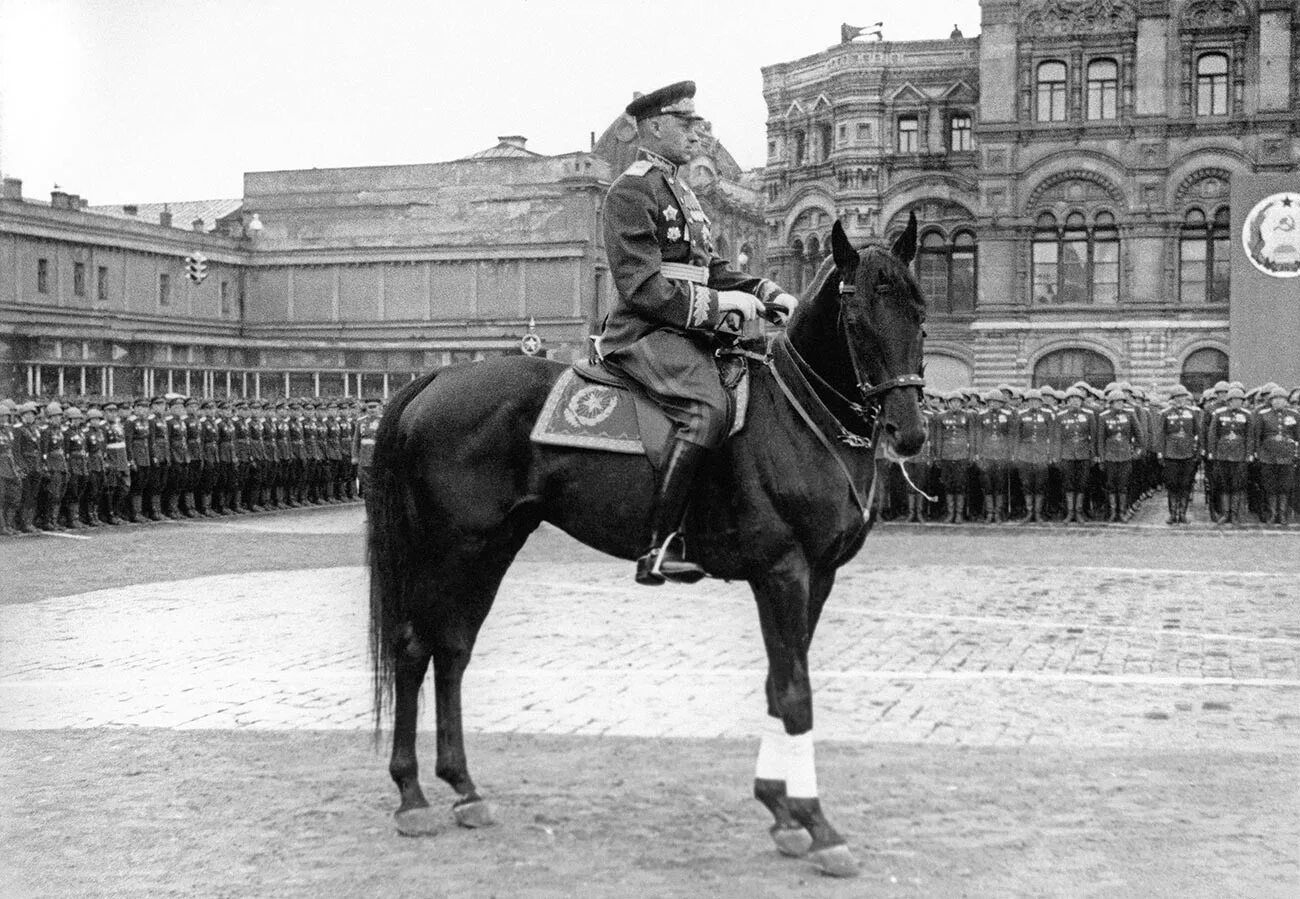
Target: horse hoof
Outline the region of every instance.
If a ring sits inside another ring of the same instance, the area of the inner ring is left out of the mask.
[[[783,828],[778,825],[774,825],[769,828],[769,832],[778,850],[782,855],[790,857],[803,857],[812,846],[812,838],[810,833],[802,827]]]
[[[476,828],[490,826],[495,824],[490,807],[486,801],[479,799],[462,804],[455,805],[453,809],[456,821],[459,826],[467,828]]]
[[[433,809],[427,806],[398,811],[395,815],[396,826],[399,834],[410,837],[429,836],[435,835],[446,828],[445,818]]]
[[[845,878],[858,876],[860,869],[858,863],[846,845],[841,844],[811,851],[808,856],[820,873],[827,876]]]

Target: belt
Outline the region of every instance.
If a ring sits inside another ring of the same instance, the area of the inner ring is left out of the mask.
[[[375,438],[362,438],[360,442],[364,445],[372,445],[376,443]]]
[[[126,447],[125,442],[106,443],[106,449],[125,449]]]
[[[707,285],[709,278],[709,269],[704,266],[697,266],[681,263],[666,263],[661,263],[660,273],[663,277],[671,279],[684,280],[703,285]]]

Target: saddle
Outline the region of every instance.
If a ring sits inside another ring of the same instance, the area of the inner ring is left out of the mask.
[[[674,425],[640,385],[622,376],[596,359],[577,362],[563,372],[551,389],[531,433],[531,439],[537,443],[647,456],[652,468],[661,469]],[[728,438],[744,427],[749,395],[749,367],[746,359],[759,356],[751,350],[725,349],[716,356],[720,377],[728,395],[729,421]]]

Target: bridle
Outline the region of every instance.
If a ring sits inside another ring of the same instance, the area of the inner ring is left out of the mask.
[[[847,352],[854,375],[855,383],[864,407],[869,404],[879,406],[884,394],[895,389],[915,388],[923,390],[926,382],[921,374],[902,374],[878,384],[872,384],[869,376],[864,373],[864,368],[858,354],[853,325],[857,320],[856,316],[850,316],[848,309],[851,304],[840,302],[840,329],[844,333]],[[841,298],[857,296],[856,284],[841,277],[838,292]]]

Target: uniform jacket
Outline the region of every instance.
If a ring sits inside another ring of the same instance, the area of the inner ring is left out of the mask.
[[[88,424],[84,431],[88,470],[92,473],[104,473],[106,466],[105,448],[106,440],[106,433],[103,426],[94,426]]]
[[[1015,461],[1029,463],[1048,463],[1053,457],[1055,430],[1055,416],[1046,408],[1033,409],[1026,407],[1017,414],[1013,430]]]
[[[17,461],[14,444],[15,426],[8,424],[0,424],[0,479],[15,480],[22,478],[22,473]]]
[[[1164,411],[1159,418],[1154,449],[1166,459],[1183,460],[1194,458],[1199,454],[1201,442],[1201,416],[1197,410],[1191,407],[1174,406]]]
[[[48,474],[68,473],[68,467],[64,447],[64,426],[48,424],[41,428],[41,449],[45,462],[45,469]]]
[[[1270,408],[1256,415],[1254,422],[1254,444],[1260,463],[1271,464],[1285,464],[1294,463],[1300,455],[1300,414],[1295,409],[1285,407],[1281,409]]]
[[[274,438],[278,458],[282,463],[294,459],[290,442],[290,425],[288,419],[284,417],[279,417],[274,422]]]
[[[333,461],[341,460],[342,456],[339,451],[339,423],[337,418],[328,417],[324,420],[323,427],[324,431],[323,450],[326,459]]]
[[[324,457],[320,439],[321,435],[320,422],[316,419],[306,418],[303,422],[303,434],[305,458],[314,461],[322,461]]]
[[[235,437],[236,433],[236,427],[232,419],[223,415],[216,420],[217,436],[217,446],[218,462],[223,463],[236,463]]]
[[[991,408],[983,412],[977,420],[976,435],[976,453],[981,460],[996,461],[1010,461],[1013,445],[1013,428],[1016,420],[1013,411],[1004,406],[996,409]]]
[[[64,448],[69,474],[74,475],[84,476],[89,473],[88,460],[85,443],[85,433],[78,425],[64,426],[63,433]]]
[[[18,424],[14,430],[14,449],[15,457],[24,477],[31,477],[45,473],[45,464],[41,446],[42,436],[39,428],[34,421],[31,425]]]
[[[304,436],[304,419],[296,416],[289,419],[289,438],[292,456],[295,461],[302,461],[307,458],[305,449]]]
[[[187,464],[190,460],[186,439],[185,416],[168,415],[165,420],[165,424],[169,453],[168,461],[172,464]]]
[[[1067,406],[1057,413],[1054,432],[1053,458],[1062,461],[1085,461],[1093,459],[1097,452],[1097,416],[1085,408],[1074,409]]]
[[[360,467],[367,468],[372,465],[376,435],[380,424],[380,416],[372,416],[363,416],[358,422],[359,426],[356,433],[354,454]]]
[[[221,461],[219,457],[219,430],[216,420],[209,416],[203,416],[199,421],[201,456],[203,463],[208,467],[214,467]]]
[[[1254,438],[1253,414],[1245,408],[1235,409],[1225,406],[1212,413],[1209,419],[1206,437],[1206,456],[1220,462],[1245,462],[1255,451]]]
[[[201,462],[203,458],[201,419],[197,416],[187,415],[184,421],[186,440],[186,448],[190,463]]]
[[[122,472],[129,471],[131,457],[127,442],[126,425],[125,421],[120,420],[115,422],[107,422],[104,429],[105,437],[105,452],[106,464],[110,470]],[[143,456],[146,467],[148,463],[148,447],[146,434],[143,441]]]
[[[154,413],[150,413],[146,419],[146,426],[149,430],[151,461],[154,465],[167,465],[170,460],[170,455],[168,437],[168,427],[165,418]]]
[[[1119,462],[1130,461],[1137,456],[1142,446],[1141,422],[1138,416],[1131,407],[1124,407],[1117,410],[1108,408],[1099,414],[1097,422],[1097,450],[1095,454],[1104,462]]]
[[[150,466],[152,457],[151,432],[145,419],[134,415],[129,415],[122,421],[123,439],[127,445],[129,461],[135,464],[137,468],[146,468]]]
[[[974,435],[973,430],[974,416],[965,409],[943,411],[936,416],[933,432],[935,444],[934,454],[937,459],[944,461],[962,461],[969,460],[973,454]]]
[[[668,328],[705,337],[719,325],[718,290],[743,291],[768,301],[782,291],[775,283],[734,270],[714,251],[710,222],[694,193],[678,172],[678,168],[655,154],[642,150],[638,160],[613,183],[604,202],[604,242],[617,294],[604,326],[600,347],[602,355],[629,346],[656,329]],[[661,275],[662,263],[679,263],[708,269],[707,285]]]
[[[244,464],[249,462],[251,458],[251,444],[249,434],[249,420],[237,416],[233,420],[235,460],[239,463]]]

